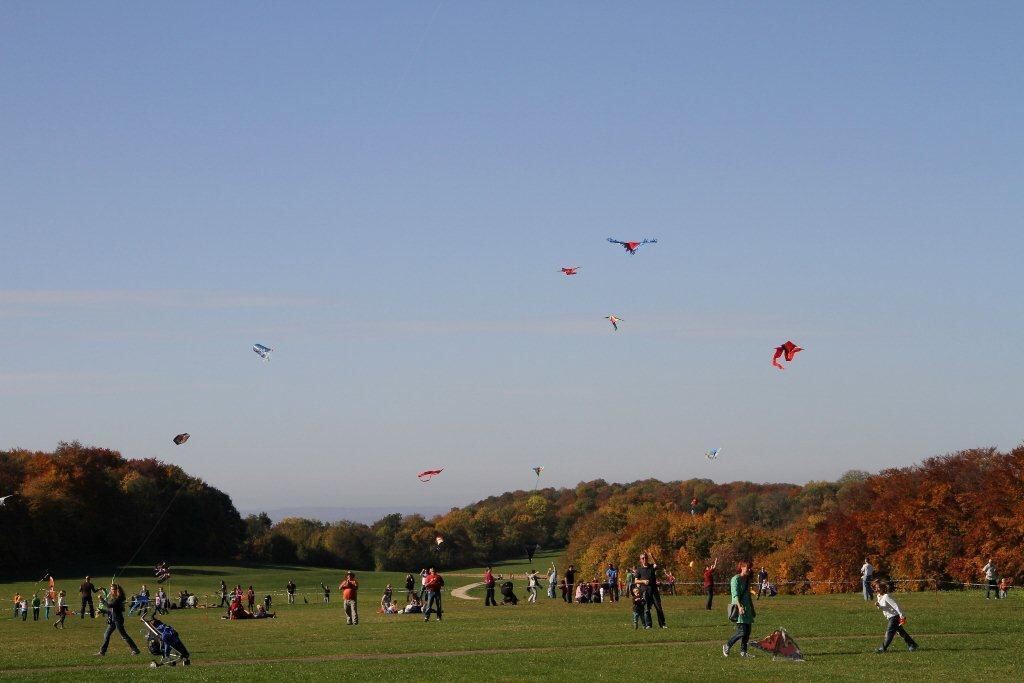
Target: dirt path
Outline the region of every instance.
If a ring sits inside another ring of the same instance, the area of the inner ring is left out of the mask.
[[[481,598],[470,596],[468,595],[468,591],[483,584],[481,581],[476,583],[472,583],[452,590],[450,595],[453,597],[466,600],[478,600]]]
[[[194,666],[204,667],[223,666],[237,666],[243,664],[318,663],[338,661],[387,660],[504,654],[559,652],[565,650],[567,646],[534,646],[522,647],[392,653],[357,653],[265,658],[254,660],[229,659],[225,660],[198,660]],[[652,648],[678,646],[699,646],[722,645],[724,637],[711,640],[669,640],[645,643],[618,643],[572,644],[574,650],[586,650],[616,648]],[[131,663],[94,666],[88,665],[10,669],[0,669],[0,675],[18,674],[104,670],[137,670],[145,667],[145,658],[140,658]],[[799,642],[847,640],[878,640],[878,634],[872,635],[851,635],[811,637],[801,638]],[[974,636],[978,633],[932,633],[918,635],[933,638]]]

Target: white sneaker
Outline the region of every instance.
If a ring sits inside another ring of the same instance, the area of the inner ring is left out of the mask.
[[[741,652],[741,657],[746,658],[754,658],[755,656],[753,653],[748,651],[749,652]]]
[[[722,653],[724,657],[728,657],[729,655],[729,648],[727,644],[723,644],[722,649]]]

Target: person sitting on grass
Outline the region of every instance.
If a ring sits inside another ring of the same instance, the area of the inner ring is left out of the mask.
[[[403,610],[404,614],[422,613],[422,607],[418,598],[414,593],[410,598],[408,603]]]
[[[389,582],[385,588],[384,592],[381,599],[381,607],[384,612],[387,613],[387,608],[392,605],[393,601],[393,590],[392,586]]]
[[[915,641],[904,628],[906,619],[895,600],[888,593],[888,582],[876,579],[871,584],[876,596],[878,608],[882,610],[883,614],[887,620],[887,627],[883,645],[875,651],[880,654],[886,652],[894,637],[897,633],[902,637],[910,652],[915,651],[918,647]]]
[[[276,613],[268,611],[264,605],[262,604],[257,606],[254,616],[255,619],[259,619],[276,618]]]

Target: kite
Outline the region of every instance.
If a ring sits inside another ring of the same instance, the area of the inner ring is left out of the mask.
[[[622,245],[629,254],[634,255],[639,247],[644,244],[656,244],[658,239],[645,239],[640,242],[628,242],[617,240],[613,238],[608,238],[607,242]]]
[[[713,460],[717,459],[718,455],[720,454],[721,448],[713,448],[707,451],[706,451],[705,455],[708,460]]]
[[[265,361],[270,361],[270,355],[273,349],[258,343],[253,345],[252,350],[256,353]]]
[[[537,478],[535,484],[534,490],[536,490],[537,486],[539,483],[539,479],[544,469],[543,465],[531,468],[535,473]]]
[[[692,516],[696,514],[698,505],[699,505],[699,501],[695,496],[690,503],[691,506],[690,511]]]
[[[18,494],[9,494],[9,495],[1,497],[0,498],[0,507],[4,507],[6,505],[6,501],[11,498],[17,495]]]
[[[436,545],[437,547],[441,546],[444,542],[445,539],[441,535],[437,535],[435,539]]]
[[[422,472],[417,475],[421,482],[428,482],[435,476],[439,474],[443,471],[443,467],[442,469],[432,470],[427,470]]]
[[[165,561],[163,561],[154,566],[154,574],[157,578],[157,582],[161,584],[170,579],[172,575],[170,568]]]
[[[174,445],[180,445],[186,442],[190,438],[190,434],[186,433],[182,433],[177,435],[173,438]]]
[[[773,660],[780,658],[787,658],[794,661],[801,662],[805,661],[804,657],[798,646],[785,629],[780,628],[768,636],[758,641],[749,644],[769,654],[773,655]]]
[[[563,267],[559,270],[567,276],[576,275],[578,271],[582,267],[578,266],[572,267]]]
[[[605,318],[608,319],[613,327],[614,331],[618,331],[618,323],[622,321],[622,319],[617,317],[614,315],[605,316]]]
[[[775,348],[775,352],[772,359],[772,365],[781,370],[785,369],[783,365],[777,361],[780,357],[784,357],[785,361],[790,362],[794,360],[795,355],[803,349],[791,341],[787,341],[780,346]]]

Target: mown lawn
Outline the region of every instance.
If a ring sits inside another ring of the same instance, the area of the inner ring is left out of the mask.
[[[978,592],[900,593],[896,596],[909,617],[908,628],[922,647],[910,654],[897,641],[888,655],[875,655],[885,626],[879,611],[856,595],[779,597],[759,601],[755,638],[781,626],[788,628],[808,658],[804,664],[776,661],[763,655],[751,660],[721,657],[720,645],[733,630],[725,618],[723,597],[709,613],[698,596],[665,597],[668,630],[633,631],[628,603],[572,606],[542,597],[538,605],[527,605],[522,580],[515,582],[521,605],[485,609],[481,601],[457,600],[445,594],[445,621],[426,624],[416,615],[386,617],[375,612],[384,584],[404,585],[404,574],[361,573],[361,625],[347,628],[336,587],[342,575],[339,571],[284,567],[177,567],[170,590],[212,594],[222,578],[229,584],[254,585],[259,597],[273,590],[277,620],[230,622],[221,620],[219,609],[174,611],[166,619],[176,627],[193,654],[194,664],[190,669],[147,669],[148,658],[133,658],[115,634],[107,658],[92,657],[101,640],[104,622],[70,617],[62,633],[46,622],[12,620],[9,600],[15,591],[31,592],[31,582],[0,584],[5,610],[0,613],[0,678],[23,680],[65,679],[84,680],[182,678],[192,680],[477,680],[728,680],[742,675],[772,680],[1024,680],[1024,658],[1019,641],[1024,634],[1024,601],[1019,592],[1004,601],[986,601]],[[291,576],[310,602],[289,607],[278,593]],[[446,573],[448,589],[479,581],[477,569]],[[129,591],[150,580],[148,567],[120,580]],[[57,582],[67,591],[76,610],[78,576]],[[332,604],[326,607],[319,600],[319,581],[332,585]],[[131,618],[127,627],[141,645],[141,625]],[[511,562],[498,569],[521,573],[526,565]],[[542,571],[550,558],[543,555],[533,563]]]

